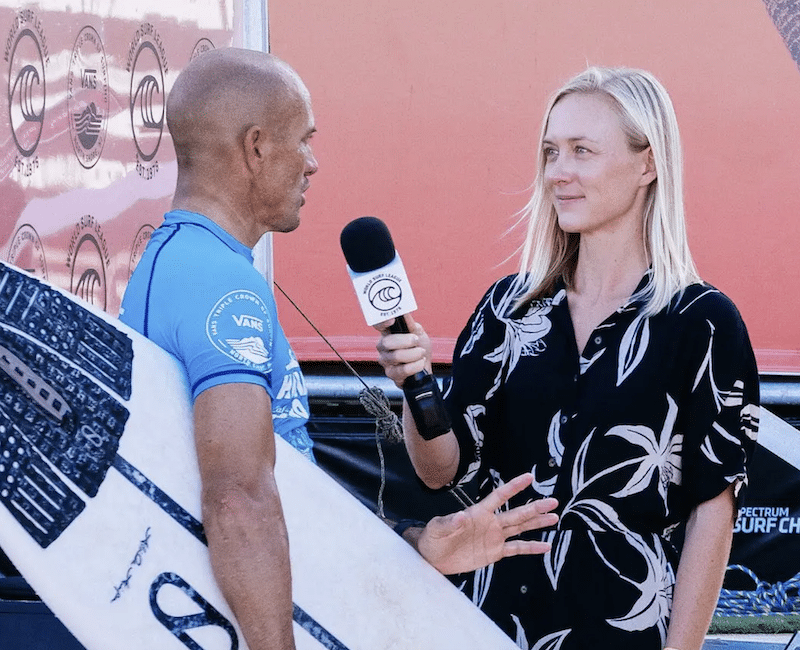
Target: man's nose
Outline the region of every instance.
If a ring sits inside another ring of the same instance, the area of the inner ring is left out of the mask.
[[[306,168],[305,175],[308,176],[315,174],[318,170],[318,163],[313,153],[309,153],[306,163]]]

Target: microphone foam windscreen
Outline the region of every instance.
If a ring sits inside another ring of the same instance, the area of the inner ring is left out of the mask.
[[[388,265],[395,257],[395,250],[391,235],[385,223],[376,217],[366,216],[354,220],[347,224],[342,231],[340,238],[341,247],[348,265],[353,272],[360,273],[370,272]]]

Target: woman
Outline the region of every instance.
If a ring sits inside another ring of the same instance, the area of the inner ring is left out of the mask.
[[[523,213],[528,225],[519,274],[499,280],[488,290],[458,340],[444,397],[453,421],[453,430],[430,440],[422,439],[409,416],[404,417],[406,443],[418,477],[432,489],[476,482],[482,494],[526,470],[534,474],[532,498],[555,497],[561,505],[559,526],[543,535],[553,548],[545,556],[508,558],[457,582],[523,649],[616,648],[700,650],[719,594],[731,542],[736,499],[744,483],[758,425],[758,375],[746,329],[734,305],[723,294],[700,280],[688,250],[683,211],[681,146],[674,111],[666,91],[651,74],[639,70],[590,68],[555,93],[546,112],[540,142],[539,167],[532,198]],[[381,325],[380,362],[396,384],[430,364],[430,342],[422,327],[412,322],[411,334],[389,334],[390,321]],[[669,536],[679,523],[687,524],[680,565]]]

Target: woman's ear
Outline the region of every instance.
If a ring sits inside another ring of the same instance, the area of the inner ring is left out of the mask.
[[[657,173],[653,155],[652,148],[648,147],[644,153],[646,153],[646,158],[645,169],[642,177],[643,185],[648,185],[654,181],[657,177]]]

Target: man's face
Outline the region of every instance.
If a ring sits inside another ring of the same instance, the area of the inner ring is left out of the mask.
[[[308,94],[303,86],[301,92],[289,103],[282,122],[271,139],[257,197],[258,206],[254,206],[258,214],[262,215],[263,224],[268,231],[290,232],[299,226],[299,210],[305,202],[304,192],[309,188],[309,178],[319,168],[312,152],[311,139],[315,131],[314,119]]]

